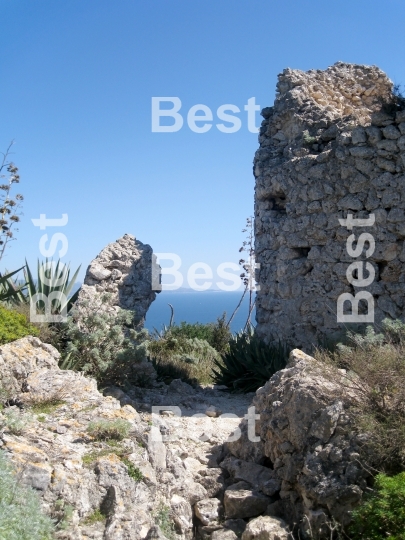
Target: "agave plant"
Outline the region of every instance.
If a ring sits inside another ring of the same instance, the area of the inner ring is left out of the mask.
[[[53,298],[52,305],[52,313],[55,314],[69,312],[78,297],[80,289],[77,290],[73,295],[69,296],[80,270],[80,265],[70,280],[70,268],[64,264],[59,260],[55,263],[46,259],[45,263],[41,263],[38,259],[37,272],[37,279],[34,280],[33,275],[27,262],[24,268],[24,273],[27,289],[26,302],[32,302],[35,295],[43,294],[46,297]]]
[[[13,276],[19,273],[23,268],[23,267],[11,272],[6,271],[6,274],[2,275],[0,272],[0,302],[3,302],[13,304],[25,303],[25,296],[24,291],[26,284],[20,285],[17,279],[13,279]]]
[[[232,392],[248,392],[255,391],[266,383],[273,374],[286,366],[289,350],[286,344],[282,344],[280,341],[276,344],[267,344],[257,338],[252,328],[245,332],[241,332],[235,335],[229,342],[229,351],[221,355],[221,361],[214,360],[217,369],[213,369],[214,375],[214,379],[217,384],[226,385]]]

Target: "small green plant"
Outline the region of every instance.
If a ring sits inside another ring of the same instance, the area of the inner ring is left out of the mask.
[[[131,428],[131,424],[127,421],[122,419],[117,419],[113,420],[100,420],[94,421],[90,423],[87,429],[88,433],[94,438],[98,440],[121,440],[128,436]]]
[[[217,384],[226,385],[232,392],[251,392],[256,390],[267,382],[274,373],[285,367],[288,359],[288,350],[287,346],[279,342],[278,344],[267,344],[256,337],[251,327],[248,332],[242,332],[237,334],[230,342],[230,350],[222,356],[222,361],[215,361],[216,367],[214,370],[214,379]]]
[[[46,417],[43,415],[39,415],[37,418],[38,421],[42,423],[46,421]]]
[[[160,528],[164,535],[170,540],[174,540],[176,537],[174,524],[170,516],[170,508],[161,502],[158,506],[156,510],[153,515],[155,522]]]
[[[4,419],[5,425],[10,432],[15,435],[21,435],[33,419],[32,415],[11,409],[9,410],[5,410],[4,415]]]
[[[54,412],[57,408],[64,404],[64,401],[62,401],[56,402],[55,401],[51,402],[39,403],[32,406],[32,411],[36,414],[50,414]]]
[[[366,498],[362,505],[353,512],[353,521],[349,528],[349,533],[353,540],[381,540],[385,539],[390,540],[405,540],[405,471],[392,477],[381,474],[377,475],[375,479],[375,492],[370,497]]]
[[[41,513],[40,500],[38,496],[32,489],[24,487],[19,484],[11,466],[8,461],[4,453],[0,450],[0,537],[5,540],[50,540],[53,536],[54,526],[50,518]]]
[[[29,335],[35,336],[39,334],[39,330],[35,327],[31,325],[25,316],[7,308],[0,304],[0,345],[8,343]]]
[[[302,137],[303,143],[306,146],[311,146],[317,142],[317,138],[310,135],[308,130],[305,130],[303,133]]]
[[[9,381],[1,380],[0,383],[0,410],[3,410],[4,407],[7,402],[11,399],[13,394],[12,389],[11,391],[12,385]]]
[[[138,482],[142,480],[144,477],[142,473],[139,468],[134,465],[130,460],[122,456],[121,460],[126,466],[128,475],[136,481]]]
[[[96,523],[101,522],[106,520],[107,516],[102,513],[101,509],[95,509],[92,513],[83,520],[83,524],[90,525],[92,525]]]

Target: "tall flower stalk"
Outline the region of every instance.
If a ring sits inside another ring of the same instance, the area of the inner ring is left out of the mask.
[[[245,238],[239,251],[241,253],[246,253],[246,259],[240,258],[239,263],[243,270],[240,276],[244,289],[240,300],[226,325],[229,327],[235,315],[242,303],[247,292],[249,292],[249,307],[247,320],[244,329],[251,327],[251,315],[253,311],[255,303],[253,298],[253,294],[255,282],[255,269],[256,267],[255,262],[254,239],[254,219],[252,215],[246,219],[246,223],[245,228],[241,230],[243,233],[247,233]]]
[[[14,239],[14,233],[19,231],[15,226],[20,220],[20,210],[23,199],[22,195],[18,193],[12,197],[11,192],[15,184],[19,184],[20,178],[18,173],[18,169],[15,164],[9,161],[10,150],[13,143],[10,144],[5,153],[1,153],[2,157],[0,164],[0,253],[0,261],[9,242]]]

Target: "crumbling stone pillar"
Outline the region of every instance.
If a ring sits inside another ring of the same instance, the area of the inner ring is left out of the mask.
[[[92,262],[87,269],[83,285],[79,294],[77,305],[84,300],[91,300],[97,297],[101,298],[104,293],[109,293],[111,301],[103,306],[105,311],[117,311],[121,308],[134,312],[134,324],[143,324],[147,311],[154,300],[158,291],[152,290],[152,270],[158,271],[160,267],[154,261],[152,247],[135,239],[134,235],[126,234],[121,238],[106,246]]]
[[[396,106],[382,105],[392,103],[392,81],[376,66],[361,66],[339,62],[326,70],[303,71],[287,69],[279,76],[275,104],[262,111],[263,120],[259,137],[260,147],[255,155],[254,172],[256,179],[255,204],[255,246],[260,290],[257,295],[257,333],[267,341],[275,337],[291,340],[294,346],[309,349],[326,339],[338,340],[353,323],[344,322],[352,312],[350,301],[345,300],[343,316],[338,322],[338,298],[345,293],[354,297],[362,290],[365,299],[360,301],[358,313],[361,319],[354,325],[364,329],[369,311],[374,303],[374,321],[376,326],[386,317],[405,319],[405,111]],[[358,226],[359,221],[351,228],[348,219],[374,220],[374,225]],[[370,234],[362,249],[360,234]],[[355,239],[347,243],[352,234]]]

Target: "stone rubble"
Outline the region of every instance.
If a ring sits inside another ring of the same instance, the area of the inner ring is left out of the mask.
[[[359,503],[371,477],[358,463],[360,439],[351,431],[350,400],[343,396],[338,381],[326,376],[315,360],[299,350],[292,351],[287,368],[278,372],[254,395],[231,395],[213,386],[194,388],[177,379],[170,384],[154,383],[152,388],[133,387],[126,393],[115,387],[104,388],[104,396],[97,389],[96,382],[78,373],[58,368],[59,352],[35,338],[27,337],[0,347],[0,384],[13,389],[8,409],[28,418],[28,425],[17,435],[6,426],[4,411],[0,415],[0,445],[7,453],[21,476],[21,481],[37,490],[41,497],[44,510],[55,518],[60,515],[60,507],[71,506],[74,511],[67,527],[55,536],[67,540],[169,538],[173,540],[253,538],[283,540],[293,531],[307,539],[310,526],[315,539],[325,538],[331,518],[347,524],[352,509]],[[94,439],[87,431],[90,422],[100,419],[110,420],[125,419],[131,424],[130,434],[123,441],[112,444]],[[255,425],[258,442],[249,441],[246,416],[253,397],[254,412],[260,416]],[[29,404],[40,403],[44,396],[59,400],[48,411],[24,412]],[[233,417],[215,417],[205,414],[213,409],[233,413]],[[106,520],[92,522],[91,516],[100,508]],[[159,511],[166,512],[166,520],[173,528],[165,528],[158,516]],[[128,467],[135,467],[139,476],[131,479]]]
[[[225,538],[239,536],[247,523],[233,519],[228,529],[223,522],[223,499],[229,474],[218,465],[224,455],[223,443],[238,426],[250,403],[252,396],[233,396],[211,387],[195,389],[177,379],[169,385],[156,382],[152,388],[133,387],[128,394],[115,387],[106,388],[103,395],[98,391],[96,382],[76,372],[58,369],[59,353],[51,346],[43,343],[37,338],[27,337],[0,347],[0,384],[11,389],[8,411],[27,419],[27,426],[18,435],[8,429],[4,414],[0,411],[0,445],[12,461],[24,484],[31,486],[40,494],[44,510],[56,519],[60,518],[61,508],[71,506],[73,514],[66,529],[58,531],[56,537],[68,540],[102,539],[107,540],[135,540],[149,538],[191,539],[197,534],[202,538],[209,538],[214,531],[224,531]],[[100,419],[129,421],[132,427],[128,437],[114,445],[94,439],[87,431],[89,423]],[[29,406],[51,397],[57,402],[54,407],[30,414]],[[157,515],[162,508],[167,514],[167,521],[173,524],[174,530],[162,530]],[[206,410],[232,412],[235,418],[208,417]],[[136,467],[143,479],[137,480],[129,477],[129,466]],[[106,520],[92,522],[91,516],[100,508]],[[151,415],[152,406],[160,406],[165,415]]]
[[[345,332],[345,326],[337,322],[337,299],[343,293],[355,294],[360,290],[367,290],[374,297],[376,325],[385,317],[405,318],[405,242],[405,111],[389,114],[381,110],[381,102],[389,100],[393,84],[382,71],[374,66],[363,66],[339,62],[324,71],[320,70],[303,71],[287,69],[279,76],[275,105],[262,110],[263,119],[259,137],[260,146],[254,159],[255,191],[255,261],[261,265],[257,275],[260,286],[256,303],[257,333],[265,339],[279,338],[310,352],[314,346],[326,339],[339,340]],[[377,246],[369,259],[376,276],[370,285],[356,288],[348,281],[346,273],[348,267],[354,260],[366,260],[365,252],[357,259],[350,257],[345,246],[350,233],[357,238],[364,232],[371,233]],[[340,225],[338,219],[347,217],[350,212],[355,218],[366,218],[375,214],[375,225],[371,227],[355,227],[350,231]],[[366,304],[360,303],[360,314],[366,313]]]

